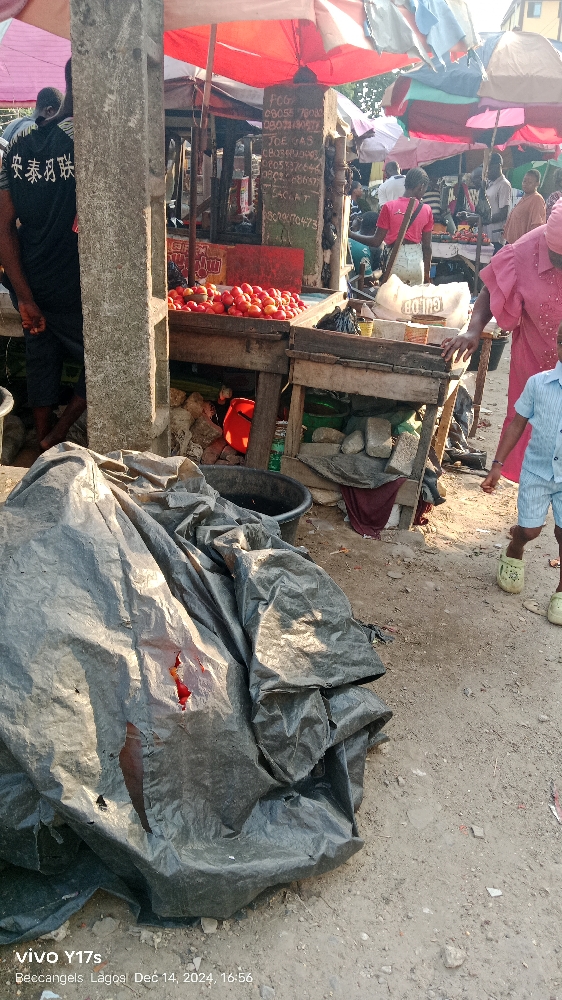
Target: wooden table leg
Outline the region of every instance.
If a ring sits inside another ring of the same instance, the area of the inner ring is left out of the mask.
[[[286,434],[284,454],[287,457],[294,457],[298,454],[300,447],[302,432],[302,421],[304,410],[306,387],[298,384],[293,384],[291,401]]]
[[[473,420],[469,434],[469,438],[474,437],[477,430],[486,377],[488,370],[492,341],[492,337],[483,337],[481,340],[481,354],[477,373],[476,380],[473,404]]]
[[[418,487],[416,495],[416,503],[412,506],[402,506],[399,523],[399,529],[409,529],[412,525],[416,512],[423,476],[434,431],[435,422],[438,410],[437,404],[431,404],[426,407],[417,450],[414,460],[411,474],[409,480],[418,480]]]
[[[262,469],[267,469],[278,414],[283,375],[261,371],[258,375],[255,407],[246,459],[246,465],[251,468]]]
[[[442,410],[434,443],[434,447],[436,455],[440,463],[442,460],[455,406],[459,385],[458,381],[457,384],[446,400]]]

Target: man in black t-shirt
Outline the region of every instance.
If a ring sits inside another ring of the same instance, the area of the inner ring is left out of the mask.
[[[82,317],[76,212],[72,107],[71,69],[69,60],[65,69],[67,90],[59,114],[40,127],[33,124],[15,136],[4,156],[0,179],[0,259],[5,271],[3,282],[9,290],[21,316],[26,344],[26,365],[29,402],[32,408],[40,446],[44,450],[64,439],[70,427],[86,407],[84,373],[82,369],[73,397],[55,427],[51,429],[53,407],[58,405],[63,359],[68,354],[83,363]]]

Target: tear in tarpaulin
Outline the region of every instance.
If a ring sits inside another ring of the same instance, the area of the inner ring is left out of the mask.
[[[79,446],[61,445],[40,457],[8,499],[0,516],[0,558],[5,569],[0,579],[0,784],[0,860],[0,944],[32,939],[59,926],[101,887],[127,900],[141,919],[155,923],[185,923],[202,914],[224,919],[270,888],[327,871],[344,862],[362,846],[354,813],[361,800],[366,751],[378,741],[391,712],[367,684],[385,671],[341,589],[304,551],[284,543],[274,520],[242,509],[219,497],[189,460],[136,453],[98,456]]]

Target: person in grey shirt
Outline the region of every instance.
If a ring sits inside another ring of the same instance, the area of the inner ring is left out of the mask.
[[[63,95],[57,88],[49,87],[44,87],[38,94],[34,111],[31,115],[17,118],[8,123],[2,135],[3,140],[9,145],[13,138],[20,133],[26,128],[34,124],[38,124],[53,117],[57,114],[63,99]]]

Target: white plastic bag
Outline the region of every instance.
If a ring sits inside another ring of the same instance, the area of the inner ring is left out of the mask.
[[[447,327],[461,328],[467,323],[470,304],[470,292],[468,284],[464,282],[452,283],[437,286],[431,285],[406,286],[396,275],[391,275],[387,282],[379,288],[373,309],[377,318],[406,322],[411,321],[412,317],[421,315],[428,316],[432,315],[445,317]]]

